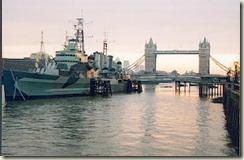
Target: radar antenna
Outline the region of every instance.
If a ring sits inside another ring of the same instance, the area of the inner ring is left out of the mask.
[[[84,55],[85,54],[85,50],[84,31],[83,27],[84,25],[84,19],[82,14],[82,10],[81,12],[81,16],[80,18],[76,18],[77,21],[75,25],[72,26],[74,26],[75,34],[74,33],[75,37],[73,40],[75,40],[77,48],[79,52]],[[68,21],[71,22],[73,23],[73,21]]]
[[[76,40],[78,43],[78,47],[82,54],[85,54],[84,41],[84,37],[83,22],[84,22],[83,18],[77,18],[78,23],[76,24],[78,25],[74,25],[76,32],[75,37],[76,35]]]

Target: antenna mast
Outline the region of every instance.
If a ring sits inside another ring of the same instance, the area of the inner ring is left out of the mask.
[[[63,47],[64,45],[65,50],[66,49],[68,41],[68,34],[66,30],[66,32],[65,41]]]
[[[84,37],[84,32],[83,27],[84,23],[84,19],[82,15],[82,9],[81,12],[81,18],[77,18],[76,20],[78,21],[76,25],[74,25],[74,28],[76,32],[75,33],[75,39],[78,50],[84,55],[85,53]]]
[[[44,53],[45,51],[43,39],[43,30],[41,33],[41,41],[40,52]]]
[[[104,36],[103,47],[103,54],[106,55],[107,55],[107,43],[108,45],[107,41],[107,37],[108,33],[106,32],[104,32]]]
[[[75,33],[76,39],[76,40],[78,43],[79,52],[80,50],[82,54],[85,54],[84,42],[84,38],[83,23],[83,18],[77,18],[78,22],[78,24],[76,25],[74,25],[75,31],[76,29],[76,35]]]
[[[104,32],[104,36],[103,45],[103,54],[106,55],[107,55],[108,47],[108,43],[116,42],[115,41],[115,40],[108,42],[108,32]]]

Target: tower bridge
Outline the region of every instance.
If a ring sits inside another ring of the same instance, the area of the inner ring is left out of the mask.
[[[155,42],[154,44],[151,37],[149,43],[146,43],[145,46],[145,71],[149,73],[156,73],[156,63],[157,55],[199,55],[199,75],[206,75],[210,74],[210,43],[204,37],[204,40],[199,42],[199,49],[197,50],[157,50],[157,46]]]

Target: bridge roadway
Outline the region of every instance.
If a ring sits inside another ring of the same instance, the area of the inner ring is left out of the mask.
[[[159,51],[155,51],[154,54],[180,54],[178,55],[183,54],[191,54],[189,55],[199,54],[199,50],[163,50]]]

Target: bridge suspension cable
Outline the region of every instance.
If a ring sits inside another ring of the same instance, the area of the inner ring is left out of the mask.
[[[222,64],[210,55],[210,57],[216,65],[220,67],[222,69],[227,72],[230,71],[234,72],[234,70],[232,70],[224,65]]]
[[[127,68],[125,69],[132,70],[136,68],[142,64],[145,59],[145,54],[142,56],[137,60],[133,63]]]

